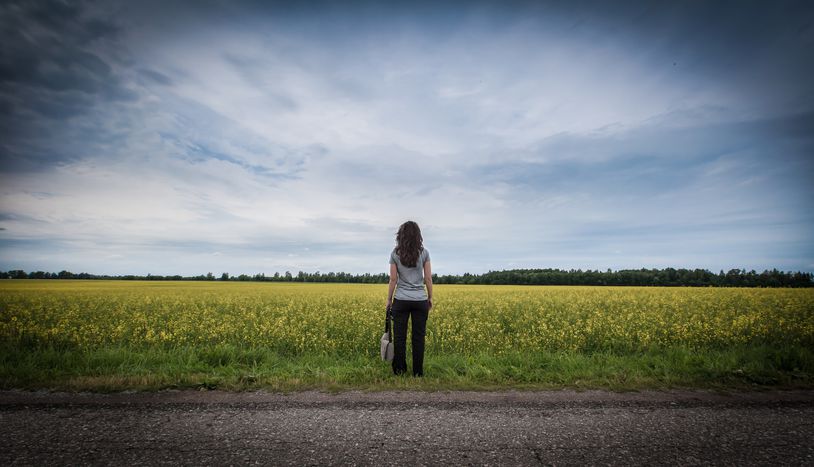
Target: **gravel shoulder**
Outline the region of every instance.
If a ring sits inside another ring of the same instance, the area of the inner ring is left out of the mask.
[[[814,391],[717,392],[696,390],[622,392],[561,390],[557,391],[454,392],[298,392],[286,394],[262,392],[170,391],[103,394],[0,391],[0,465],[65,464],[269,464],[273,465],[447,463],[474,465],[627,464],[814,464]]]
[[[650,405],[654,404],[683,405],[781,405],[814,404],[814,390],[715,391],[705,390],[679,389],[659,391],[650,390],[618,392],[602,390],[495,391],[346,391],[333,393],[318,391],[302,391],[286,393],[259,391],[234,392],[213,390],[190,390],[126,391],[113,393],[6,390],[0,391],[0,408],[18,405],[159,405],[163,404],[276,405],[330,405],[411,404],[418,403],[432,406],[477,404],[484,405],[582,406],[598,405]]]

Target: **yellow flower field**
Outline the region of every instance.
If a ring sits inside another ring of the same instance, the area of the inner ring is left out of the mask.
[[[0,282],[0,340],[9,345],[30,348],[98,349],[109,346],[137,349],[148,348],[203,347],[222,344],[269,349],[284,355],[376,355],[383,324],[386,285],[213,282],[47,281],[9,280]],[[434,354],[462,354],[549,350],[636,352],[659,346],[680,345],[698,349],[757,344],[786,343],[814,347],[814,289],[775,289],[486,286],[438,285],[427,329],[427,352]]]

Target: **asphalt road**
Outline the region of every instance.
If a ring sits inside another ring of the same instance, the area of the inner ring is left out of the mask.
[[[347,392],[334,395],[310,391],[290,394],[171,391],[154,393],[80,394],[37,392],[0,391],[0,465],[9,465],[268,464],[316,465],[337,464],[424,464],[525,465],[645,464],[814,465],[814,391],[783,391],[722,394],[700,391],[616,393],[600,391],[502,392]]]

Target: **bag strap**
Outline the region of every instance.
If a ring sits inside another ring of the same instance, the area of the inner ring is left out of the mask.
[[[393,337],[390,333],[390,328],[391,316],[390,309],[386,309],[385,322],[385,328],[384,332],[390,334],[390,338],[392,341]]]

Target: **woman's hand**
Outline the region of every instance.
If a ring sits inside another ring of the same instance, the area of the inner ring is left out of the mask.
[[[429,300],[428,298],[428,310],[432,308],[433,305],[431,297]]]

